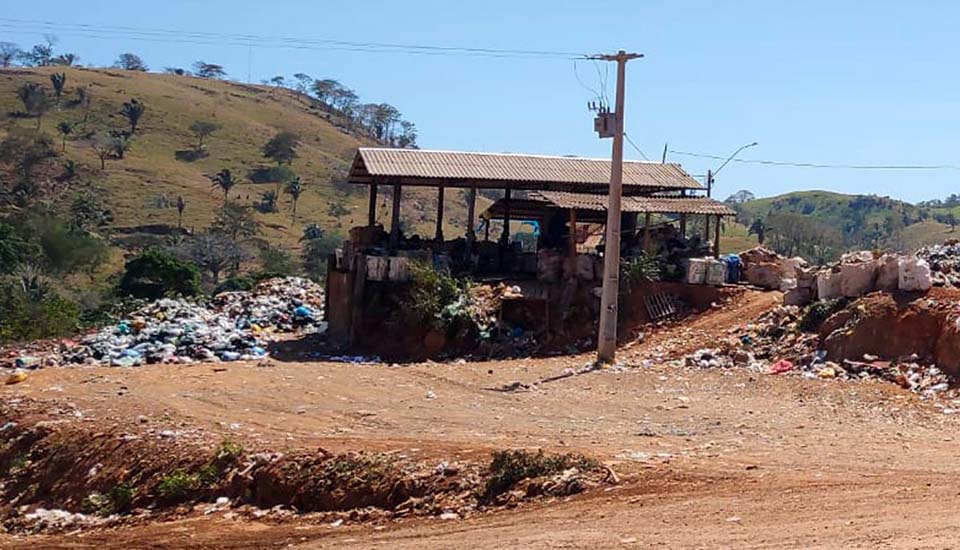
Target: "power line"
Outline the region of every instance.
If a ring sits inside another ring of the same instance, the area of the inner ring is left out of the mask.
[[[868,170],[960,170],[960,165],[941,164],[937,165],[886,165],[854,164],[828,164],[801,162],[793,162],[751,159],[732,159],[732,162],[773,166],[809,168]],[[674,150],[669,150],[672,154],[717,160],[727,160],[722,156]]]
[[[395,53],[510,58],[537,58],[570,59],[587,57],[581,53],[549,50],[503,49],[478,47],[350,41],[324,38],[293,37],[189,31],[121,26],[60,23],[48,21],[0,18],[0,25],[22,34],[33,32],[58,32],[96,38],[147,40],[168,42],[203,43],[214,45],[224,45],[222,41],[229,41],[228,45],[258,46],[262,47],[373,52],[380,53]]]
[[[645,160],[650,160],[647,156],[632,140],[626,132],[622,132],[627,141],[641,156]]]

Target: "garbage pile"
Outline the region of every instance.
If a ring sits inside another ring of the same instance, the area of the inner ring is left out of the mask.
[[[228,361],[257,359],[267,356],[266,343],[272,333],[289,332],[310,327],[322,328],[321,314],[324,302],[323,288],[307,279],[289,277],[266,280],[250,291],[230,292],[219,294],[207,304],[183,299],[162,299],[147,305],[114,326],[105,328],[78,341],[61,346],[56,356],[45,358],[44,364],[73,364],[127,366],[162,363],[185,363],[199,361]]]
[[[780,306],[766,313],[753,322],[732,330],[728,338],[721,341],[716,348],[698,350],[678,360],[677,365],[690,368],[717,369],[741,368],[772,375],[793,374],[813,379],[838,379],[851,380],[874,379],[890,382],[927,397],[939,396],[955,398],[959,390],[951,388],[951,378],[934,364],[921,364],[915,355],[902,361],[881,361],[875,356],[865,354],[861,360],[845,360],[837,362],[827,360],[827,352],[818,348],[820,340],[818,334],[801,331],[806,311],[795,306]]]
[[[935,245],[924,247],[918,250],[917,256],[929,264],[931,272],[932,284],[936,286],[960,287],[960,242],[952,240],[939,245]]]

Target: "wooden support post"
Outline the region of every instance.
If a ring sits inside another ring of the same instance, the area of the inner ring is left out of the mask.
[[[368,226],[372,226],[376,225],[377,195],[378,193],[377,184],[371,184],[369,188],[368,220]]]
[[[577,214],[576,209],[570,209],[569,216],[569,256],[573,258],[577,256]]]
[[[679,230],[681,238],[686,238],[687,214],[680,214],[679,221]]]
[[[484,226],[484,240],[485,242],[489,242],[490,238],[490,221],[489,219],[485,219],[483,224]]]
[[[401,184],[394,184],[393,189],[393,198],[391,224],[390,244],[390,248],[394,249],[398,246],[400,238],[400,220]]]
[[[651,214],[647,212],[644,219],[644,228],[643,235],[642,248],[644,255],[649,254],[650,234],[650,224]]]
[[[439,242],[444,242],[443,232],[444,200],[445,189],[442,185],[438,187],[438,198],[437,215],[435,236],[435,240]]]
[[[710,238],[710,215],[704,215],[704,242],[708,242]]]
[[[505,246],[509,243],[510,233],[510,208],[511,192],[510,188],[507,188],[504,195],[505,203],[503,225],[503,230],[500,238],[501,244]]]
[[[715,234],[714,247],[714,257],[719,259],[720,253],[721,222],[722,218],[721,215],[717,215],[716,218]]]
[[[467,219],[466,238],[467,248],[470,254],[473,252],[475,239],[475,212],[476,196],[477,192],[475,184],[471,184],[467,197]]]

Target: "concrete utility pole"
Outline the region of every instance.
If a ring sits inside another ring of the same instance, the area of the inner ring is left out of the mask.
[[[611,170],[604,256],[604,276],[602,286],[601,304],[597,364],[608,364],[614,361],[616,352],[620,255],[620,247],[623,147],[624,123],[625,68],[627,61],[643,57],[642,54],[630,53],[620,50],[616,55],[594,55],[592,59],[617,62],[617,85]]]

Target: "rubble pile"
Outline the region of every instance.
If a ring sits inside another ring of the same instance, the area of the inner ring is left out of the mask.
[[[270,334],[312,327],[322,328],[321,314],[325,295],[320,286],[307,279],[289,277],[266,280],[250,291],[230,292],[219,294],[207,304],[183,299],[162,299],[147,305],[120,322],[74,342],[65,343],[55,354],[46,357],[42,363],[47,365],[67,363],[93,365],[128,366],[161,363],[184,363],[198,361],[228,361],[258,359],[267,355],[266,345]]]
[[[960,287],[960,241],[948,241],[942,244],[924,247],[918,250],[917,256],[929,263],[934,286]]]
[[[678,361],[676,366],[706,369],[718,369],[741,368],[768,374],[796,374],[807,378],[856,380],[875,379],[890,382],[927,397],[935,396],[956,397],[959,390],[952,388],[950,376],[934,364],[922,364],[916,355],[900,361],[882,361],[868,353],[860,360],[844,360],[838,363],[827,359],[827,352],[819,348],[820,338],[816,333],[805,332],[802,328],[808,311],[794,306],[780,306],[766,313],[753,322],[731,330],[729,337],[719,342],[718,347],[697,350]],[[844,325],[835,330],[847,330]],[[856,303],[848,307],[856,309]]]

